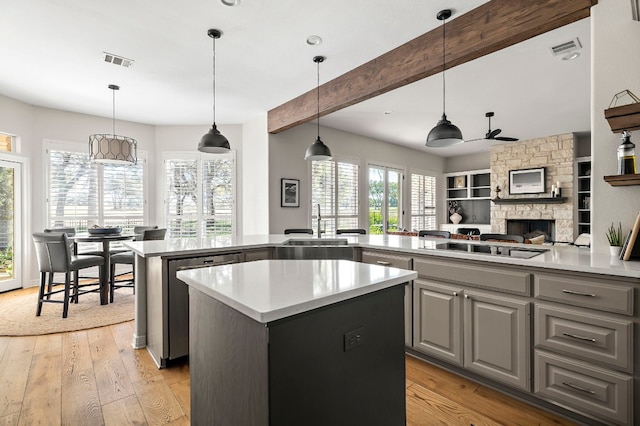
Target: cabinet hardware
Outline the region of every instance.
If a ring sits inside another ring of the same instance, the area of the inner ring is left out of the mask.
[[[470,299],[470,296],[466,294],[464,295],[465,299]]]
[[[594,344],[596,341],[596,339],[581,336],[572,334],[570,333],[563,332],[563,335],[569,337],[580,340],[593,342]]]
[[[458,295],[458,293],[454,291],[453,294],[453,296],[457,297]]]
[[[596,392],[592,390],[581,387],[567,382],[562,382],[562,384],[573,389],[578,390],[582,392],[588,393],[592,395],[595,395]]]
[[[391,262],[385,261],[381,261],[379,260],[375,262],[377,263],[377,264],[386,266],[390,266],[391,264]]]
[[[596,297],[596,294],[579,292],[570,290],[567,290],[563,289],[562,292],[568,294],[582,296],[592,297]]]

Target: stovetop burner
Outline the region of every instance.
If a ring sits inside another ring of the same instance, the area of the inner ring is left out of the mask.
[[[472,244],[464,243],[438,243],[434,248],[441,250],[455,251],[479,254],[527,259],[531,258],[548,251],[548,249],[528,248],[522,248],[509,246],[489,245]]]

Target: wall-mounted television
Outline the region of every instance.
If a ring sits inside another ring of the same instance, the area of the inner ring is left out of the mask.
[[[545,181],[545,167],[535,168],[516,170],[509,170],[509,194],[533,194],[544,193],[546,192]]]

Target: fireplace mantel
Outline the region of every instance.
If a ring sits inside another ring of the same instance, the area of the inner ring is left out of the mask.
[[[559,204],[567,202],[567,197],[532,197],[530,198],[504,198],[492,199],[491,201],[497,204],[530,204],[534,203],[545,204]]]

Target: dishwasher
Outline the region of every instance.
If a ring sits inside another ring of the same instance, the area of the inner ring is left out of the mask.
[[[176,272],[180,270],[202,268],[242,262],[242,253],[229,254],[180,259],[173,259],[168,261],[168,284],[166,290],[166,297],[162,297],[166,302],[166,318],[162,319],[166,323],[164,340],[168,346],[164,352],[168,349],[168,360],[174,360],[186,356],[189,352],[189,305],[188,286],[176,278]]]

